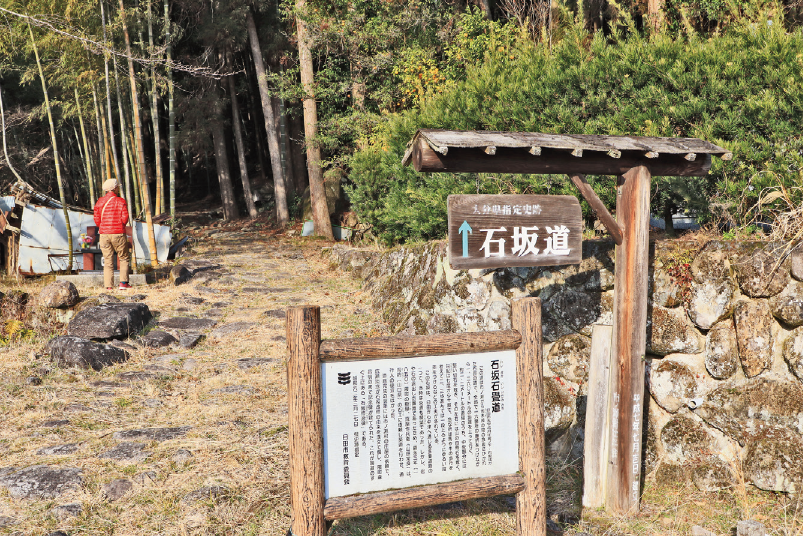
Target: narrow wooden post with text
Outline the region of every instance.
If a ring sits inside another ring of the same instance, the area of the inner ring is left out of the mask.
[[[638,511],[640,494],[642,421],[644,402],[644,377],[645,365],[648,281],[650,174],[648,167],[638,166],[623,175],[619,181],[617,195],[617,217],[624,230],[622,244],[616,247],[616,264],[611,375],[610,387],[612,416],[610,420],[611,432],[609,447],[611,468],[608,479],[607,506],[618,515]]]

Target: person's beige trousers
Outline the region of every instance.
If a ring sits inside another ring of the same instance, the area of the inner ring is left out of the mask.
[[[107,289],[114,286],[114,272],[113,255],[117,252],[120,274],[120,282],[127,282],[129,273],[130,247],[127,238],[125,234],[101,234],[100,239],[99,246],[102,252],[104,260],[104,285]]]

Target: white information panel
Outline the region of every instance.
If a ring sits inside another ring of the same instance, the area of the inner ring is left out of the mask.
[[[442,356],[322,363],[325,479],[326,498],[482,477],[505,475],[518,472],[518,452],[515,351],[508,351]]]

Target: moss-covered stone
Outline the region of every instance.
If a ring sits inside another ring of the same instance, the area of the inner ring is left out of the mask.
[[[799,381],[789,382],[774,381],[764,378],[756,378],[748,381],[730,380],[712,391],[706,396],[703,404],[693,411],[702,419],[742,445],[765,429],[772,427],[786,428],[803,435],[803,386]]]
[[[680,463],[706,457],[716,449],[716,441],[697,420],[685,415],[676,415],[666,423],[660,433],[661,441],[669,461]]]
[[[562,337],[553,344],[547,357],[547,361],[551,370],[561,377],[574,382],[583,382],[587,381],[591,347],[591,340],[587,337],[577,334],[572,334]]]
[[[698,392],[698,383],[695,373],[684,364],[671,359],[663,359],[656,365],[654,361],[650,373],[650,391],[655,401],[663,408],[673,414],[687,405],[689,400],[695,397]]]
[[[746,377],[751,378],[763,372],[771,366],[773,357],[772,352],[773,343],[772,330],[772,318],[769,307],[766,301],[740,301],[736,306],[734,312],[734,320],[739,358]]]
[[[725,320],[713,326],[706,336],[705,365],[708,372],[712,377],[718,380],[725,380],[729,378],[738,371],[739,363],[735,328],[732,320]]]
[[[656,483],[663,486],[676,486],[680,482],[687,482],[689,475],[687,469],[682,465],[666,462],[661,462],[658,466],[654,473]]]
[[[803,327],[799,327],[793,331],[784,343],[783,352],[784,359],[787,363],[791,372],[803,383]]]
[[[791,327],[797,327],[803,325],[803,283],[792,280],[780,294],[770,298],[769,303],[772,315],[785,325]]]
[[[742,255],[736,259],[734,265],[742,292],[751,297],[771,297],[781,292],[790,281],[790,259],[783,259],[784,249],[772,245],[768,245]]]
[[[667,355],[671,353],[679,353],[692,354],[702,352],[703,344],[701,337],[691,322],[683,309],[669,309],[657,306],[653,306],[648,322],[647,331],[647,352],[659,355]]]
[[[797,493],[803,489],[803,438],[799,432],[795,433],[787,427],[767,427],[751,437],[746,446],[743,467],[744,474],[753,484],[761,489],[789,493]]]

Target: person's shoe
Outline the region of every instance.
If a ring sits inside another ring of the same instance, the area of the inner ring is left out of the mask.
[[[106,290],[113,290],[113,287],[106,287]]]
[[[119,289],[122,290],[126,289],[130,289],[132,288],[130,284],[127,282],[121,282],[119,285]]]

